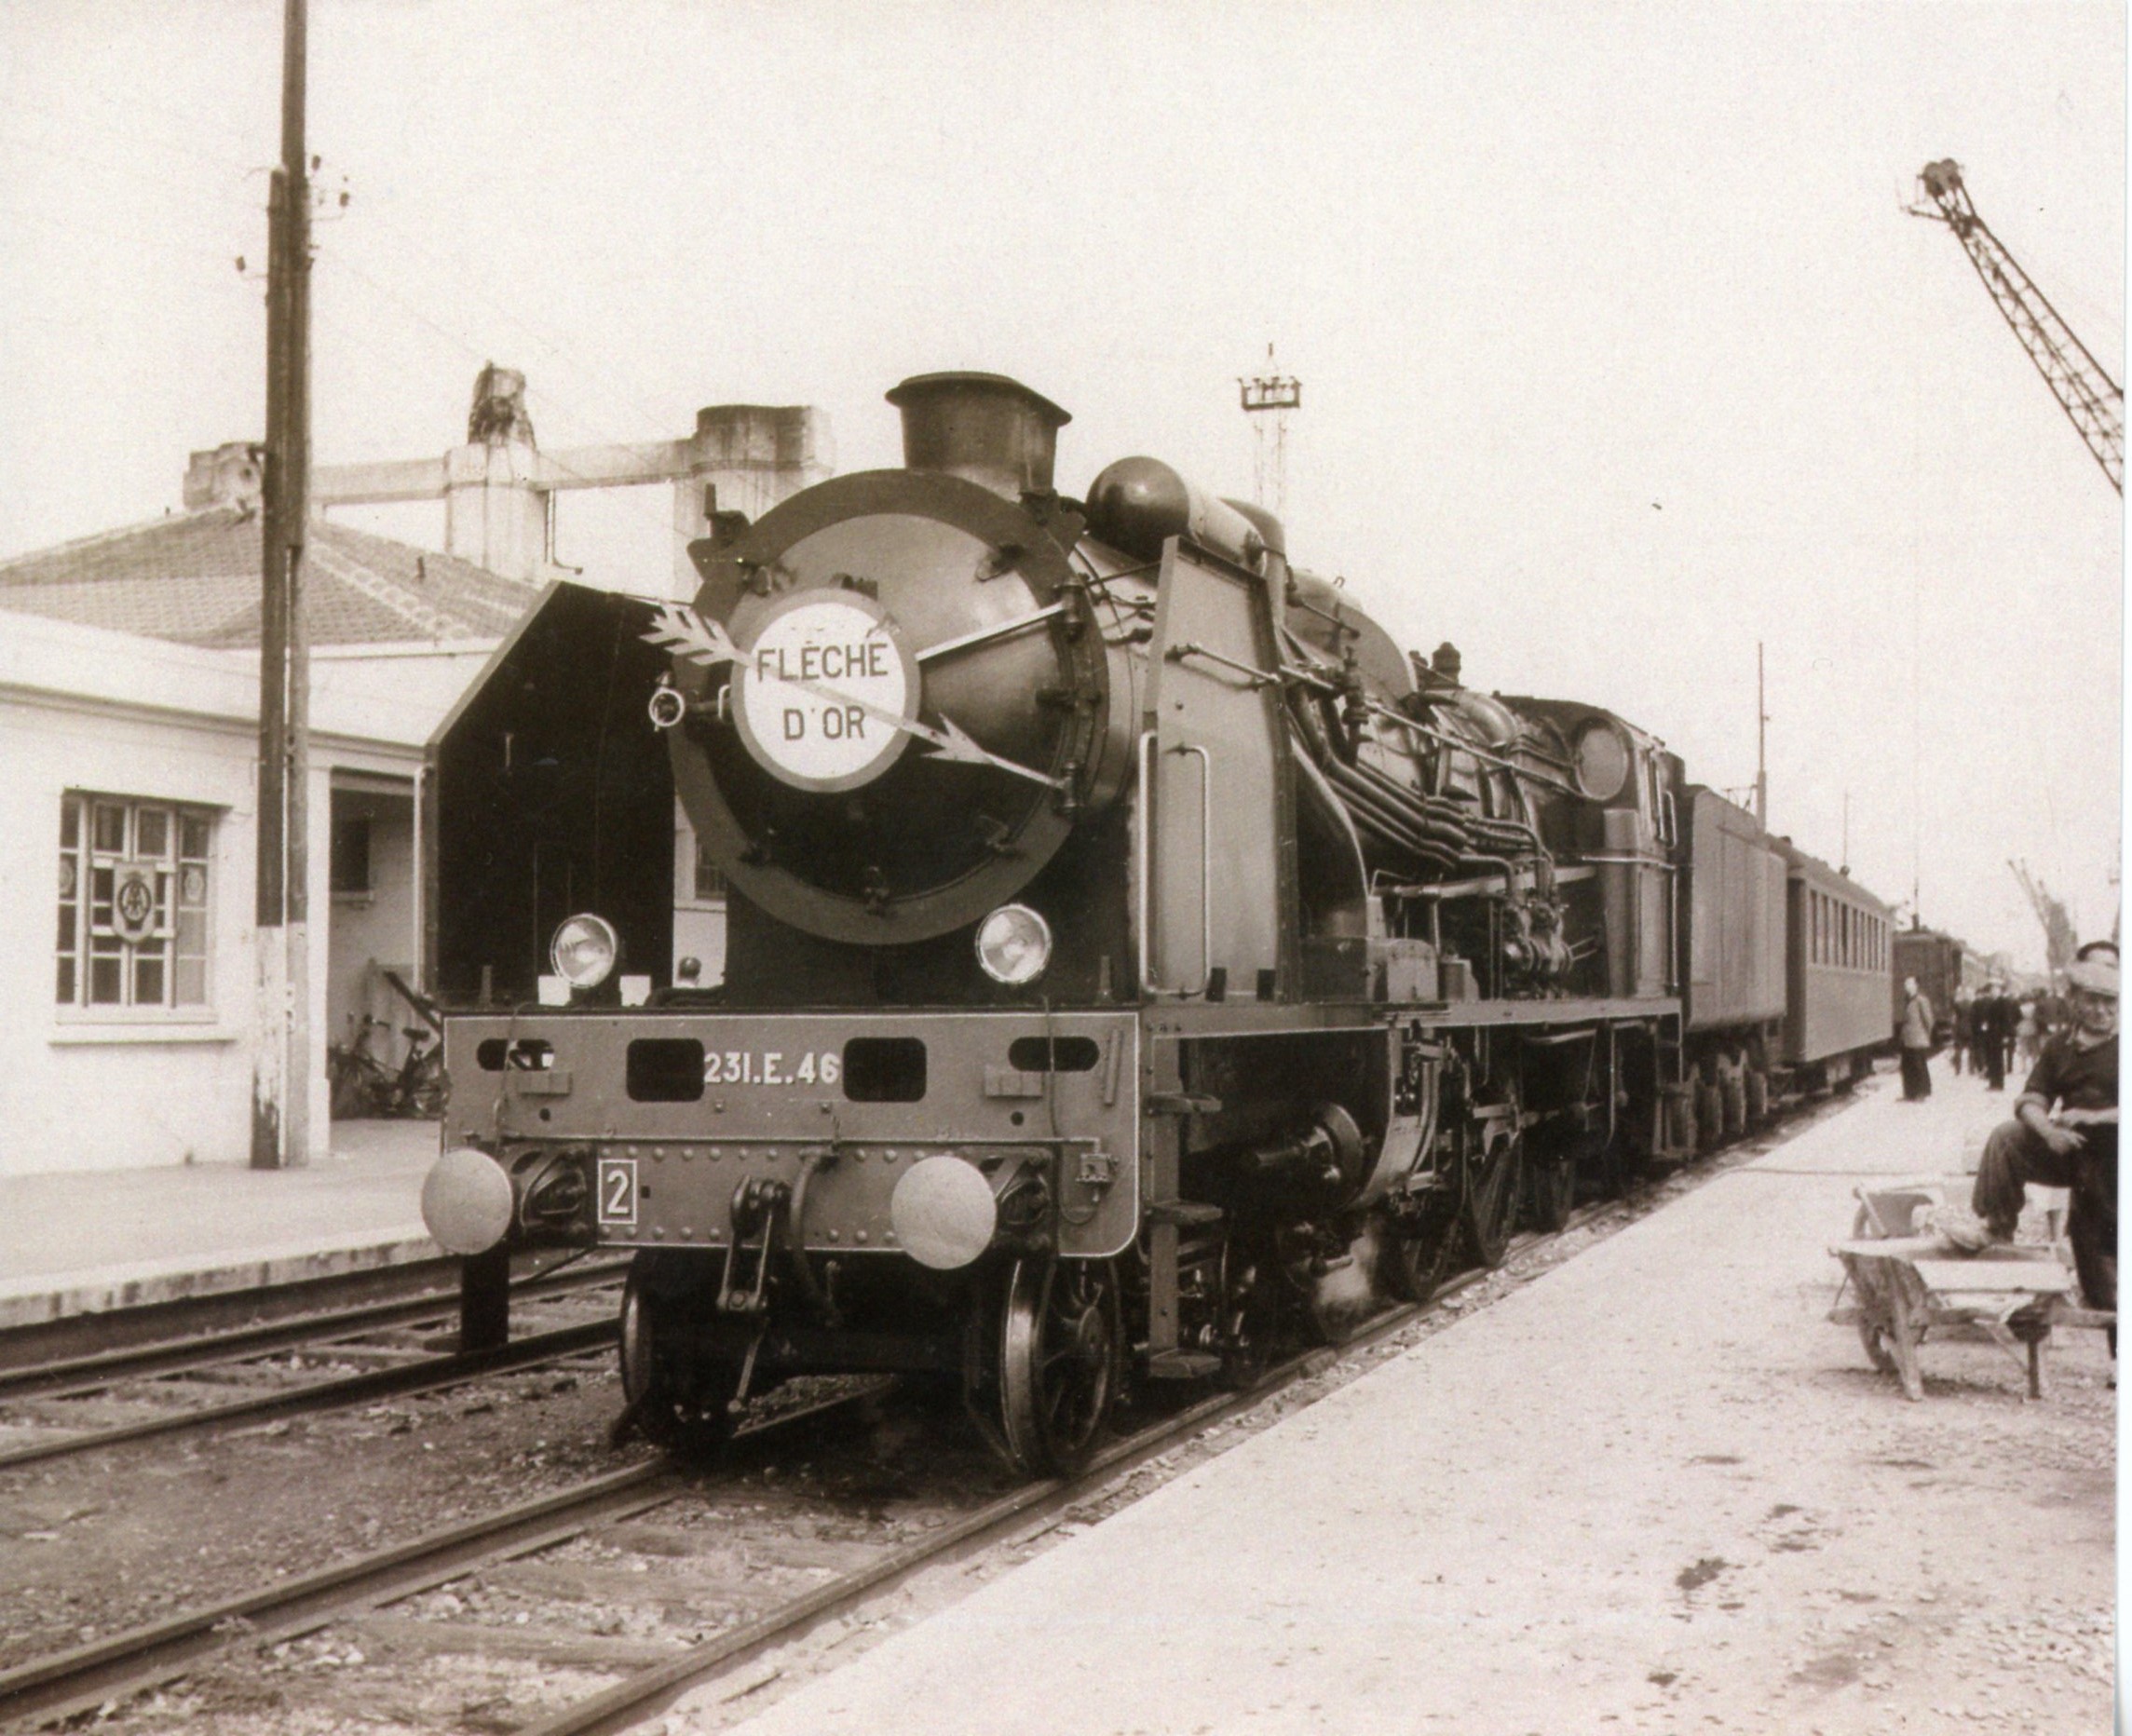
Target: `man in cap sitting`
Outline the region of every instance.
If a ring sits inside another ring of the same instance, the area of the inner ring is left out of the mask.
[[[1971,1205],[1991,1238],[2011,1241],[2029,1183],[2071,1188],[2068,1230],[2084,1298],[2090,1309],[2114,1311],[2116,1284],[2117,1027],[2119,976],[2113,955],[2084,956],[2067,971],[2071,1024],[2047,1040],[2015,1107],[2016,1119],[1994,1129],[1984,1148]],[[2114,1327],[2110,1332],[2112,1355],[2116,1351]]]

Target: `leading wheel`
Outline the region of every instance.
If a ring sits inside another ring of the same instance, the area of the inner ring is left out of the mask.
[[[1520,1191],[1522,1140],[1516,1133],[1501,1130],[1477,1154],[1469,1158],[1467,1178],[1460,1211],[1467,1246],[1477,1263],[1487,1269],[1500,1267],[1506,1256]]]
[[[1067,1475],[1082,1467],[1093,1453],[1118,1390],[1122,1334],[1116,1275],[1108,1262],[1045,1257],[1020,1258],[1011,1273],[1000,1325],[999,1390],[1002,1432],[1016,1463],[1036,1475]]]
[[[685,1455],[703,1454],[723,1444],[732,1433],[731,1402],[738,1390],[738,1371],[725,1359],[692,1356],[676,1322],[682,1301],[659,1293],[642,1256],[633,1263],[626,1283],[619,1322],[619,1370],[626,1405],[625,1414],[653,1444]]]

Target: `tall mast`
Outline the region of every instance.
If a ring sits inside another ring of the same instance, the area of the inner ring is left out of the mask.
[[[307,1158],[310,1078],[307,949],[307,649],[302,595],[309,468],[309,191],[306,145],[306,0],[285,0],[280,166],[271,175],[267,332],[266,451],[264,468],[260,718],[256,876],[257,1047],[254,1058],[251,1163],[256,1169],[301,1166]]]
[[[1758,641],[1758,763],[1755,807],[1758,822],[1766,830],[1769,822],[1768,805],[1768,783],[1766,765],[1766,726],[1770,720],[1766,708],[1763,644]]]
[[[1264,373],[1239,381],[1242,408],[1251,419],[1256,437],[1255,503],[1280,517],[1285,512],[1285,461],[1289,414],[1300,408],[1300,382],[1296,376],[1280,373],[1275,367],[1273,346],[1269,344]]]

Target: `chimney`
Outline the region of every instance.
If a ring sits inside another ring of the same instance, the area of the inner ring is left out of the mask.
[[[548,494],[539,486],[538,461],[532,423],[524,406],[525,378],[521,373],[490,362],[477,374],[468,420],[468,442],[445,454],[446,551],[501,576],[537,584],[548,562]]]
[[[477,375],[469,414],[468,439],[469,443],[496,445],[516,442],[531,446],[536,444],[533,427],[524,401],[526,381],[523,373],[489,362]]]
[[[210,450],[191,453],[183,487],[183,504],[187,510],[222,506],[235,507],[247,515],[255,514],[261,508],[265,447],[257,442],[230,441]]]
[[[1033,390],[1005,376],[985,373],[952,372],[913,376],[888,393],[886,399],[902,412],[905,464],[910,468],[959,475],[1010,499],[1052,490],[1057,429],[1071,419],[1068,414]]]
[[[788,496],[829,477],[835,467],[826,415],[815,407],[732,404],[700,408],[690,449],[688,473],[674,484],[675,565],[673,575],[674,595],[692,599],[701,579],[687,550],[689,543],[718,534],[717,520],[744,523],[759,517]]]

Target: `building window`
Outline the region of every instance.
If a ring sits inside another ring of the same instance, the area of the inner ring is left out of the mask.
[[[61,1007],[171,1010],[208,1004],[208,916],[213,815],[206,810],[113,796],[69,792],[62,799],[59,879],[56,1001]]]
[[[704,902],[722,900],[727,894],[727,882],[705,841],[699,837],[696,840],[693,878],[695,900]]]
[[[371,817],[367,814],[335,814],[332,820],[330,891],[336,895],[368,895],[372,890]]]

